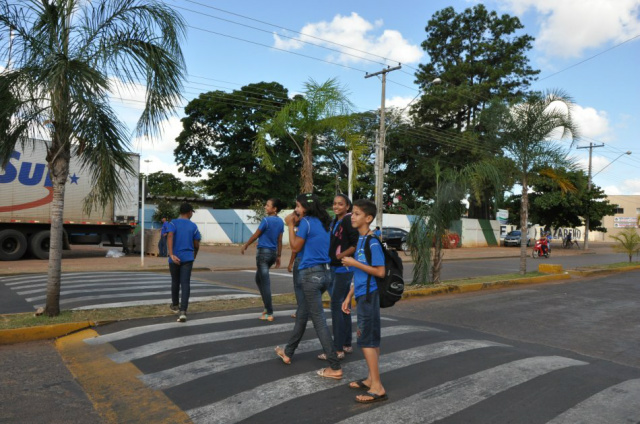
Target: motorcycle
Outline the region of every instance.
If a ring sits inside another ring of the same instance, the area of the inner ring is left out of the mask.
[[[540,256],[545,256],[543,257],[548,258],[550,254],[548,246],[548,242],[546,238],[536,240],[535,245],[532,252],[532,258],[536,258]]]

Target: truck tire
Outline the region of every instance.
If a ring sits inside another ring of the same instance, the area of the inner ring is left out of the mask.
[[[24,234],[16,230],[8,229],[0,231],[0,260],[7,261],[12,261],[21,259],[27,250],[27,240]]]
[[[44,230],[35,234],[30,238],[29,245],[30,250],[33,255],[38,259],[49,259],[50,237],[50,230]]]

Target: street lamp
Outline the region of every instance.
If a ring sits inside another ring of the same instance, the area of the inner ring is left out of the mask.
[[[589,218],[590,210],[590,201],[591,203],[590,195],[592,179],[594,177],[605,169],[618,159],[625,155],[631,155],[632,153],[631,151],[627,151],[621,154],[608,164],[595,174],[592,177],[591,172],[591,148],[590,150],[589,163],[588,186],[588,194],[587,215],[585,221],[585,231],[584,248],[586,251],[589,247],[589,234],[590,216]]]
[[[144,233],[145,227],[145,195],[146,197],[145,190],[145,181],[147,176],[143,174],[142,181],[142,191],[141,198],[142,196],[141,213],[141,225],[140,229],[141,251],[141,267],[144,267],[145,243],[145,237]],[[147,175],[148,173],[149,164],[152,160],[147,159],[143,161],[147,164]]]

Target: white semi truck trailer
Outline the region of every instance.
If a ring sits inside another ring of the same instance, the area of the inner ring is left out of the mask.
[[[23,152],[17,147],[6,166],[0,169],[0,260],[5,261],[17,260],[30,256],[41,259],[47,259],[49,254],[50,216],[53,194],[53,189],[46,160],[46,150],[44,142],[36,141],[33,148],[27,146]],[[69,249],[72,244],[99,244],[106,243],[116,245],[118,237],[125,253],[127,248],[127,240],[138,221],[139,199],[139,155],[131,153],[130,157],[136,175],[129,175],[121,170],[121,175],[124,186],[125,198],[106,207],[97,209],[88,214],[84,210],[84,200],[91,188],[91,176],[88,170],[82,168],[75,158],[71,158],[69,178],[66,185],[63,217],[64,221],[64,249]]]

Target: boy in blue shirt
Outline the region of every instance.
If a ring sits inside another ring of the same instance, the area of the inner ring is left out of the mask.
[[[180,206],[180,217],[174,220],[170,223],[167,242],[169,258],[168,260],[172,283],[171,287],[172,301],[170,308],[173,312],[179,312],[178,322],[185,322],[187,319],[186,315],[190,293],[190,281],[193,264],[198,252],[201,236],[196,224],[190,221],[194,211],[190,204],[185,203]],[[181,303],[178,304],[180,291],[182,291],[181,299]]]
[[[355,389],[364,389],[368,393],[356,396],[356,402],[363,403],[372,403],[387,400],[387,394],[381,382],[379,369],[380,341],[380,301],[375,277],[385,277],[385,263],[383,251],[379,241],[375,238],[370,238],[369,243],[371,254],[371,263],[369,264],[365,256],[364,243],[370,231],[370,226],[377,212],[375,204],[368,200],[361,199],[354,202],[351,218],[352,227],[357,228],[360,235],[354,256],[341,258],[343,265],[355,268],[354,273],[354,283],[342,306],[342,310],[345,314],[350,314],[351,299],[355,296],[357,303],[357,343],[363,352],[369,372],[368,376],[364,379],[351,382],[348,387]],[[369,280],[369,299],[367,299],[367,280]]]

